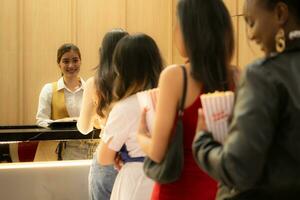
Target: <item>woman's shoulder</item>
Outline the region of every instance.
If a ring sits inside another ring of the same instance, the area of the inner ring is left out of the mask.
[[[138,104],[137,94],[134,94],[121,100],[114,105],[122,108],[127,108],[129,106],[134,106]]]
[[[43,99],[51,99],[53,94],[53,83],[46,83],[42,88],[40,92],[40,100]]]
[[[85,83],[90,85],[94,85],[95,83],[95,77],[93,76],[89,78],[88,78]]]
[[[181,68],[182,65],[176,64],[171,65],[167,66],[162,72],[162,75],[167,75],[171,74],[172,76],[172,74],[181,73],[182,69]]]
[[[135,95],[132,95],[115,103],[113,107],[111,112],[114,113],[135,113],[140,111],[139,104],[137,97],[137,94],[133,94]]]
[[[94,77],[90,77],[85,83],[84,89],[89,89],[96,90],[95,78]]]
[[[176,86],[176,83],[182,79],[182,70],[181,65],[171,65],[167,67],[166,67],[162,72],[160,76],[160,82],[164,82],[164,83],[169,85]]]
[[[51,83],[47,83],[43,86],[41,91],[43,92],[52,93],[53,87],[53,82]]]
[[[278,70],[278,63],[274,61],[278,59],[279,58],[276,57],[272,58],[261,58],[257,59],[248,65],[246,67],[241,77],[242,83],[252,81],[257,83],[258,79],[262,80],[266,83],[272,84],[272,82],[276,81],[277,77],[279,77],[275,74],[281,73],[282,70]]]

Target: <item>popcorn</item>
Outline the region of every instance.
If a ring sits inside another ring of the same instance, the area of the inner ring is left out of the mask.
[[[201,95],[200,98],[202,105],[204,115],[208,131],[212,132],[214,139],[221,143],[225,141],[228,131],[228,119],[232,112],[234,101],[234,93],[230,91],[223,92],[219,92],[217,91],[213,93],[209,93]]]

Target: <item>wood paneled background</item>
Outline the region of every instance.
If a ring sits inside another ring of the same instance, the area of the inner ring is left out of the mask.
[[[156,41],[164,58],[166,65],[174,63],[183,63],[173,43],[173,27],[175,19],[176,0],[153,0],[149,1],[141,0],[28,0],[1,0],[0,15],[0,83],[1,87],[0,94],[0,125],[27,124],[34,124],[40,90],[45,83],[56,81],[60,77],[59,69],[56,63],[56,51],[61,44],[71,42],[79,46],[82,54],[82,63],[81,76],[85,79],[93,75],[93,68],[98,64],[98,48],[105,33],[113,28],[123,28],[131,33],[138,32],[143,32],[152,36]],[[261,55],[256,46],[250,43],[247,38],[245,24],[243,18],[243,0],[224,0],[230,11],[235,29],[236,49],[232,63],[242,68],[253,59]]]

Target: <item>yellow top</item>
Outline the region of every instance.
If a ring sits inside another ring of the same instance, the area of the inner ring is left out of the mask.
[[[57,82],[53,82],[52,84],[52,88],[53,92],[51,106],[51,119],[54,120],[65,118],[65,117],[69,117],[69,115],[66,108],[64,90],[57,90]],[[57,160],[57,156],[56,151],[59,141],[41,141],[43,142],[39,142],[35,156],[34,161],[52,161]]]
[[[65,118],[70,116],[69,115],[67,111],[65,103],[65,99],[64,90],[57,90],[57,82],[53,82],[52,85],[53,95],[52,93],[51,111],[51,119],[54,120]]]

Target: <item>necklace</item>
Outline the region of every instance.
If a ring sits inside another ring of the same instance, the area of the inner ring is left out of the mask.
[[[296,31],[291,31],[289,34],[289,39],[292,40],[299,38],[300,38],[300,30],[294,30]]]

